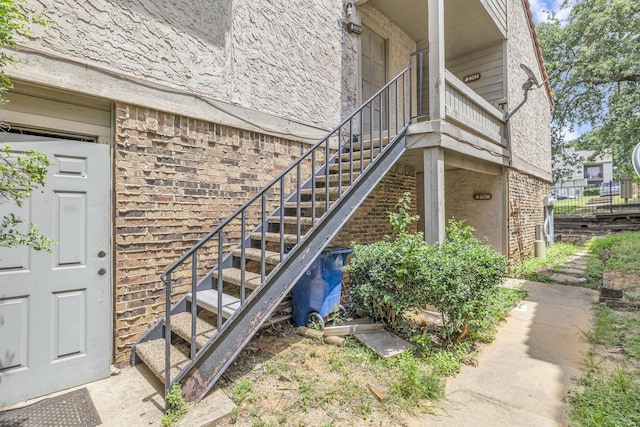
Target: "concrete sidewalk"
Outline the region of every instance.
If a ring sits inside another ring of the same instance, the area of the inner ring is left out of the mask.
[[[480,350],[477,366],[464,366],[458,376],[447,380],[446,397],[436,415],[421,416],[407,421],[408,426],[438,425],[443,426],[563,426],[568,424],[567,408],[563,401],[567,391],[572,387],[571,379],[580,375],[584,355],[590,347],[582,333],[591,329],[591,305],[597,298],[597,291],[584,288],[527,281],[511,280],[507,282],[525,290],[529,293],[520,306],[513,310],[504,325],[500,326],[495,341]]]
[[[118,375],[45,396],[2,408],[2,410],[23,407],[43,399],[60,395],[76,389],[86,387],[102,422],[101,426],[109,427],[136,426],[160,426],[164,413],[164,404],[162,384],[145,366],[123,368]],[[183,427],[210,426],[229,416],[235,405],[219,388],[215,388],[199,403],[191,406],[186,416],[176,427]]]

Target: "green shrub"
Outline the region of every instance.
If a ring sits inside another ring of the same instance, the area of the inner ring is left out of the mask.
[[[446,323],[442,331],[444,337],[449,339],[460,336],[479,326],[501,279],[506,272],[507,260],[500,254],[474,237],[472,227],[462,227],[462,222],[451,221],[447,229],[447,238],[444,242],[433,245],[426,244],[421,233],[410,234],[406,227],[418,217],[409,215],[410,197],[406,194],[398,203],[395,211],[389,214],[394,237],[387,236],[383,241],[368,245],[355,245],[351,264],[345,268],[350,274],[351,285],[350,290],[352,302],[357,309],[365,310],[375,318],[384,322],[392,329],[402,335],[410,335],[408,329],[409,323],[406,316],[409,312],[418,312],[428,305],[436,306],[445,315]]]
[[[593,188],[588,188],[584,189],[583,194],[583,196],[598,196],[599,194],[599,188],[595,187]]]
[[[447,338],[457,337],[472,330],[477,330],[481,325],[487,311],[497,291],[499,283],[506,273],[507,262],[504,256],[478,240],[473,234],[473,228],[469,226],[463,227],[462,222],[450,221],[446,231],[446,240],[438,245],[435,253],[438,258],[433,272],[436,276],[434,281],[433,298],[430,302],[446,315],[447,321],[443,330],[443,336]]]
[[[350,275],[350,285],[351,300],[355,308],[366,311],[373,317],[384,322],[394,331],[402,333],[408,323],[405,317],[405,312],[415,312],[425,308],[425,302],[430,299],[428,295],[432,288],[428,271],[424,266],[424,262],[432,258],[429,254],[435,249],[427,245],[421,233],[411,234],[407,232],[407,226],[418,218],[409,214],[410,197],[407,193],[396,205],[396,211],[389,214],[393,232],[393,238],[388,236],[382,241],[367,245],[353,245],[353,256],[350,265],[344,268]]]

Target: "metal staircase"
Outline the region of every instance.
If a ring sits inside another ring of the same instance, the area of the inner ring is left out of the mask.
[[[298,280],[405,150],[405,134],[411,119],[412,69],[411,64],[340,124],[163,272],[161,277],[166,286],[166,315],[133,345],[132,363],[144,362],[164,383],[166,392],[176,383],[180,384],[184,398],[188,401],[198,401],[207,393],[266,320],[271,316]]]

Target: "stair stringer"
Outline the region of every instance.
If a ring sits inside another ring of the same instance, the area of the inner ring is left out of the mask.
[[[187,401],[199,401],[213,386],[259,329],[262,324],[273,312],[299,279],[315,260],[320,252],[328,245],[357,208],[371,192],[406,150],[406,127],[394,139],[347,191],[341,200],[337,201],[317,225],[311,229],[302,241],[297,244],[274,271],[263,286],[252,293],[240,310],[227,320],[223,327],[200,352],[197,358],[173,380],[182,384],[182,394]]]

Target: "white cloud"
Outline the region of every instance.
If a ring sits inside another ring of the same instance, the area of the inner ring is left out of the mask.
[[[535,23],[538,24],[547,20],[550,12],[555,12],[560,21],[564,21],[568,16],[571,8],[560,8],[564,0],[530,0],[531,9]]]
[[[570,130],[569,128],[565,128],[564,131],[564,141],[568,142],[576,139],[582,135],[582,131],[581,133],[580,130],[573,129],[575,130]]]

